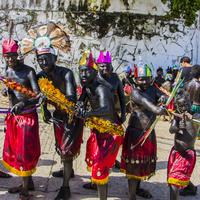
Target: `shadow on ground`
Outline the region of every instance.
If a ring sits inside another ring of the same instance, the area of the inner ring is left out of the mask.
[[[165,161],[157,161],[156,166],[156,170],[168,169],[167,168],[167,163],[169,162]]]
[[[51,200],[55,199],[55,195],[56,196],[59,189],[62,184],[62,178],[55,178],[51,176],[49,178],[45,177],[35,176],[33,178],[35,185],[35,192],[29,192],[33,195],[32,199]],[[85,183],[90,181],[90,176],[85,176],[75,175],[75,178],[71,179],[70,184],[72,198],[71,196],[71,200],[89,199],[93,200],[97,199],[97,192],[92,190],[87,190],[82,187]],[[127,179],[123,176],[111,176],[108,187],[108,199],[116,200],[119,199],[124,199],[122,200],[128,199],[128,190]],[[152,200],[165,200],[169,199],[169,191],[168,187],[166,183],[154,182],[142,182],[141,187],[150,191],[153,196]],[[21,182],[21,178],[17,177],[13,177],[9,179],[0,179],[0,200],[13,200],[18,199],[18,194],[8,194],[7,192],[8,188],[19,185]],[[181,197],[181,199],[188,200],[200,199],[200,194],[194,197]],[[138,197],[137,200],[141,200],[144,198]],[[200,192],[200,184],[198,188]]]
[[[40,159],[38,163],[38,167],[41,166],[51,166],[56,164],[57,162],[55,160],[47,159]]]

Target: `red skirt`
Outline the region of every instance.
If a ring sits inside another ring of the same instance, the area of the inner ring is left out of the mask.
[[[119,149],[120,145],[122,144],[123,138],[122,136],[118,136],[116,135],[114,136],[108,133],[99,133],[95,130],[91,130],[91,134],[87,142],[86,151],[86,160],[85,158],[88,167],[92,172],[92,182],[102,185],[108,183],[109,171],[113,166],[115,162]]]
[[[39,133],[38,116],[36,112],[31,113],[15,115],[8,114],[5,120],[6,126],[6,130],[4,143],[3,156],[3,163],[5,167],[13,173],[20,176],[29,176],[35,172],[36,168],[40,155],[40,146]]]
[[[129,179],[143,180],[148,179],[155,173],[156,168],[156,164],[157,156],[156,158],[157,151],[156,138],[155,131],[153,130],[150,135],[142,146],[140,144],[136,147],[133,145],[137,144],[143,133],[143,130],[131,128],[128,128],[126,132],[122,150],[121,169],[122,173],[123,171]]]
[[[70,132],[73,134],[77,134],[77,136],[73,143],[70,147],[68,146],[66,141],[68,136],[66,132],[64,130],[64,123],[59,123],[57,127],[54,123],[54,129],[56,144],[56,149],[61,158],[65,160],[72,160],[76,158],[80,153],[81,143],[82,143],[83,131],[83,120],[79,119],[74,119],[76,120],[74,125],[70,127]]]
[[[194,168],[196,161],[196,154],[195,150],[190,150],[190,149],[180,153],[173,148],[172,149],[170,153],[168,161],[168,165],[167,180],[168,184],[174,185],[180,188],[184,188],[185,187],[189,184],[190,178]]]

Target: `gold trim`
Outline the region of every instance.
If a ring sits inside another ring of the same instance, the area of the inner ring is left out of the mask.
[[[129,179],[142,180],[146,180],[150,179],[154,174],[155,176],[155,173],[151,173],[150,175],[146,176],[138,176],[130,174],[127,174],[125,169],[120,169],[121,172],[125,174],[126,174],[127,178]]]
[[[25,171],[21,171],[11,166],[3,160],[1,161],[5,168],[14,174],[20,176],[24,177],[29,176],[31,176],[36,170],[36,168],[35,168],[31,170]]]
[[[167,182],[169,183],[167,184],[171,184],[181,186],[183,187],[188,185],[189,184],[189,180],[187,181],[179,180],[175,178],[168,178]]]
[[[98,179],[91,178],[92,183],[94,183],[98,185],[104,185],[108,183],[109,179],[108,175],[106,178],[100,180]]]

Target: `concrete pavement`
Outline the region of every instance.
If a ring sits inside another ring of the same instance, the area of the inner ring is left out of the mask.
[[[44,124],[40,118],[40,133],[42,152],[37,171],[34,175],[34,180],[36,191],[32,192],[33,196],[32,200],[54,200],[58,190],[62,183],[62,178],[55,178],[51,176],[52,171],[60,169],[62,165],[58,156],[55,151],[55,145],[52,125]],[[169,191],[166,182],[166,173],[168,155],[173,143],[173,135],[168,133],[169,122],[164,122],[160,121],[157,125],[156,130],[157,130],[158,148],[158,158],[156,175],[154,176],[147,182],[142,183],[143,187],[151,191],[153,195],[153,200],[165,200],[169,199]],[[74,161],[75,178],[71,179],[70,183],[72,196],[71,200],[98,200],[96,191],[84,190],[81,185],[90,180],[90,173],[86,169],[86,165],[84,159],[86,142],[89,135],[89,130],[85,128],[84,135],[84,143],[82,144],[80,156]],[[124,175],[117,170],[114,169],[110,176],[108,200],[128,199],[128,190],[127,181]],[[8,179],[0,179],[0,200],[14,200],[18,198],[18,195],[8,194],[7,191],[8,188],[20,184],[20,178],[15,177]],[[197,163],[191,180],[198,186],[199,194],[194,197],[182,197],[179,199],[190,200],[200,199],[200,141],[197,141],[196,145],[197,153]],[[0,130],[0,153],[2,151],[4,136],[3,127],[3,123],[1,123]],[[142,200],[143,198],[138,197],[138,200]],[[120,154],[118,156],[120,159]]]

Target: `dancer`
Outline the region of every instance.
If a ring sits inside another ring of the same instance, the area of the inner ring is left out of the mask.
[[[170,189],[170,200],[179,200],[179,193],[178,195],[179,188],[183,188],[188,186],[188,192],[190,188],[190,196],[193,188],[193,193],[197,194],[196,193],[197,188],[190,182],[190,178],[194,168],[196,161],[196,153],[194,149],[194,144],[196,139],[197,131],[199,127],[197,123],[196,125],[193,120],[194,118],[199,120],[200,116],[199,113],[192,115],[190,113],[191,107],[189,95],[180,90],[175,98],[175,105],[177,113],[175,115],[173,120],[169,132],[175,134],[174,145],[170,153],[168,163],[168,173],[167,178]]]
[[[106,55],[105,57],[103,53],[101,50],[98,58],[96,62],[98,66],[98,81],[103,84],[108,86],[107,87],[112,91],[114,97],[115,107],[115,111],[116,119],[117,117],[119,123],[124,123],[126,119],[126,111],[125,98],[123,88],[121,81],[116,73],[113,72],[111,57],[109,50],[108,52],[107,50]],[[97,190],[97,185],[90,182],[83,185],[84,188],[86,189],[90,189]],[[116,160],[115,165],[116,168],[120,169],[120,162]],[[118,115],[118,110],[120,110],[120,118]]]
[[[11,112],[7,116],[5,120],[6,126],[5,138],[4,142],[3,155],[3,163],[5,167],[13,173],[17,175],[22,177],[23,183],[21,186],[9,189],[9,192],[20,192],[19,195],[21,200],[26,200],[30,199],[28,192],[28,190],[33,190],[34,188],[33,182],[31,176],[36,170],[36,166],[38,162],[40,155],[40,148],[39,133],[38,118],[36,110],[34,106],[37,102],[39,96],[35,98],[29,98],[22,94],[17,91],[7,88],[7,90],[4,89],[4,95],[8,95],[11,108]],[[17,54],[19,48],[17,42],[12,39],[5,40],[2,41],[3,56],[6,62],[7,67],[5,75],[8,80],[10,79],[33,91],[37,94],[39,93],[39,88],[37,82],[35,71],[30,67],[18,61],[18,52]]]
[[[191,72],[192,80],[186,83],[185,86],[186,90],[190,95],[190,100],[192,104],[191,110],[192,114],[199,113],[200,113],[200,66],[198,65],[194,65],[192,68]],[[179,194],[182,196],[192,195],[196,195],[197,193],[197,187],[190,181],[188,185],[188,186],[183,189],[180,190]],[[199,132],[197,134],[197,139],[200,139],[200,129]]]
[[[102,133],[95,129],[91,129],[91,134],[87,142],[86,157],[86,162],[89,168],[91,168],[92,174],[92,182],[97,184],[98,192],[100,200],[107,200],[107,186],[109,174],[109,169],[111,169],[114,165],[119,148],[122,142],[122,136],[117,135],[112,135],[108,132]],[[79,105],[85,105],[87,98],[90,104],[92,110],[88,111],[85,111],[84,106],[81,113],[85,118],[94,117],[101,118],[105,120],[108,120],[113,123],[117,123],[118,119],[115,113],[114,102],[112,91],[108,87],[98,80],[97,75],[98,72],[97,67],[94,63],[91,52],[89,58],[87,61],[82,58],[80,62],[80,66],[79,71],[81,83],[83,87],[83,91],[80,100]]]
[[[113,92],[114,96],[115,104],[116,115],[118,110],[117,106],[119,101],[120,109],[120,114],[121,114],[119,118],[120,123],[124,123],[126,119],[126,111],[125,98],[123,88],[121,81],[116,73],[113,72],[112,63],[110,53],[108,50],[106,53],[106,56],[103,55],[103,52],[100,52],[100,54],[96,62],[97,62],[98,68],[99,68],[99,72],[98,74],[99,80],[106,81]]]
[[[63,184],[59,191],[58,195],[56,196],[55,200],[62,200],[62,199],[66,200],[70,198],[71,194],[69,185],[69,181],[71,176],[72,170],[72,164],[73,160],[78,156],[80,152],[80,148],[82,141],[83,125],[83,121],[73,117],[72,122],[70,122],[69,115],[55,106],[55,110],[52,117],[50,112],[47,108],[47,104],[43,105],[44,114],[44,118],[45,122],[50,122],[50,118],[54,120],[54,129],[56,145],[56,149],[61,158],[62,163],[63,161],[64,169]],[[55,61],[55,52],[53,48],[49,47],[50,48],[38,48],[36,52],[37,56],[37,60],[42,70],[42,72],[38,74],[38,79],[42,77],[46,77],[50,81],[52,81],[53,86],[60,90],[65,96],[68,100],[75,103],[76,101],[76,85],[74,77],[72,71],[69,69],[64,67],[56,66]]]
[[[148,179],[155,173],[156,165],[156,156],[157,152],[156,147],[156,137],[154,129],[144,143],[144,141],[139,142],[145,131],[149,129],[155,120],[157,115],[165,114],[165,108],[156,106],[161,95],[160,91],[152,85],[152,76],[150,68],[146,65],[136,67],[134,74],[135,78],[136,86],[133,90],[131,96],[133,103],[133,108],[128,124],[123,145],[122,153],[121,168],[122,172],[126,173],[128,179],[129,193],[129,200],[136,200],[136,189],[140,194],[140,196],[144,196],[146,198],[151,198],[152,196],[149,192],[145,190],[140,188],[140,181]]]

